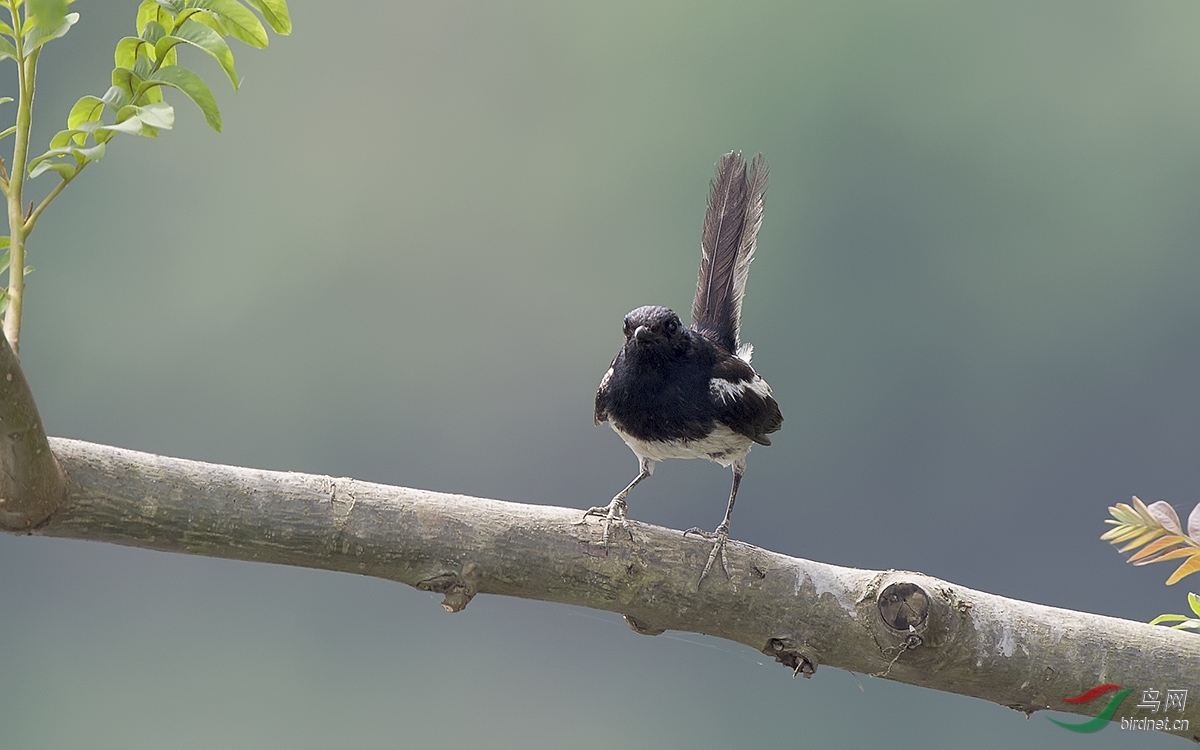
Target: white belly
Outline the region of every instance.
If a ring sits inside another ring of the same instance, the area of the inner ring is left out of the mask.
[[[614,430],[640,459],[659,461],[670,458],[682,458],[687,459],[700,458],[713,461],[725,467],[743,462],[753,443],[750,439],[731,430],[726,426],[718,424],[712,434],[704,438],[695,440],[644,441],[625,433],[615,423],[609,422]]]

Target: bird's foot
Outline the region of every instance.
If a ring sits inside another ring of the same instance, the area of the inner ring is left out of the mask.
[[[708,532],[696,527],[691,528],[684,532],[684,536],[695,535],[714,542],[698,583],[702,583],[709,573],[719,555],[722,568],[727,578],[731,578],[725,550],[726,543],[728,539],[729,527],[726,522],[722,522],[714,532]]]
[[[577,523],[582,524],[586,522],[588,516],[603,516],[603,545],[607,548],[610,539],[611,527],[614,522],[619,524],[629,536],[631,542],[634,538],[627,519],[627,505],[623,496],[618,495],[606,506],[593,507],[584,512],[584,517]]]

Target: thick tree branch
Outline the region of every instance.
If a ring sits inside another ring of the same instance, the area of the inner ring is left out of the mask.
[[[622,613],[637,632],[654,635],[668,629],[705,633],[752,646],[808,677],[821,664],[985,699],[1028,712],[1046,708],[1096,715],[1103,701],[1074,705],[1061,701],[1107,681],[1140,689],[1195,688],[1200,660],[1200,639],[1189,633],[1002,598],[913,573],[843,568],[789,557],[735,542],[729,543],[730,581],[719,575],[696,585],[710,545],[673,530],[633,522],[634,541],[620,535],[605,549],[598,520],[580,524],[581,510],[519,504],[310,475],[255,470],[169,458],[70,440],[50,440],[69,478],[65,503],[36,533],[162,550],[352,572],[389,579],[444,594],[443,607],[457,612],[480,592],[567,603]],[[1200,701],[1192,699],[1178,717],[1189,721],[1186,737],[1200,741]],[[1128,698],[1113,718],[1149,718]]]
[[[350,572],[390,579],[444,595],[443,607],[461,611],[477,593],[488,593],[567,603],[622,613],[635,631],[652,636],[670,629],[709,634],[752,646],[807,677],[821,664],[989,700],[1027,712],[1048,708],[1094,715],[1098,708],[1062,701],[1109,681],[1136,689],[1192,689],[1200,672],[1200,639],[1189,633],[1002,598],[914,573],[849,569],[793,558],[732,541],[727,547],[732,577],[698,581],[710,544],[661,527],[632,523],[633,540],[621,536],[605,547],[599,521],[583,522],[581,510],[519,504],[311,475],[254,470],[171,458],[45,436],[32,396],[13,351],[0,335],[0,528],[13,532],[102,541],[152,549]],[[1173,732],[1200,742],[1200,700],[1192,699],[1176,718],[1188,721],[1188,730]],[[1113,718],[1149,719],[1126,699]]]

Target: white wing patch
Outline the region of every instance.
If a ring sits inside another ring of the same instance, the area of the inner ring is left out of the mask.
[[[710,392],[714,399],[724,403],[735,400],[744,393],[747,385],[745,381],[735,383],[718,377],[710,378],[709,388]]]
[[[743,381],[733,382],[717,377],[711,378],[709,385],[711,395],[722,403],[727,403],[744,395],[747,390],[764,399],[771,395],[771,389],[768,383],[756,374],[751,381]]]
[[[772,391],[768,383],[756,374],[752,381],[749,384],[749,389],[764,399],[770,396]]]

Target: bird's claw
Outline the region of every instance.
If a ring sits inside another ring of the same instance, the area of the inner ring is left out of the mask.
[[[634,538],[626,515],[627,505],[623,497],[617,496],[606,506],[598,506],[588,509],[577,525],[585,524],[588,516],[603,516],[603,544],[607,549],[611,534],[611,527],[614,522],[618,523],[629,536],[631,542]]]
[[[728,525],[723,523],[713,532],[708,532],[696,527],[691,528],[684,532],[684,536],[695,535],[707,540],[714,542],[699,580],[698,585],[708,576],[719,554],[722,568],[727,579],[732,577],[730,573],[725,549],[728,538]]]

